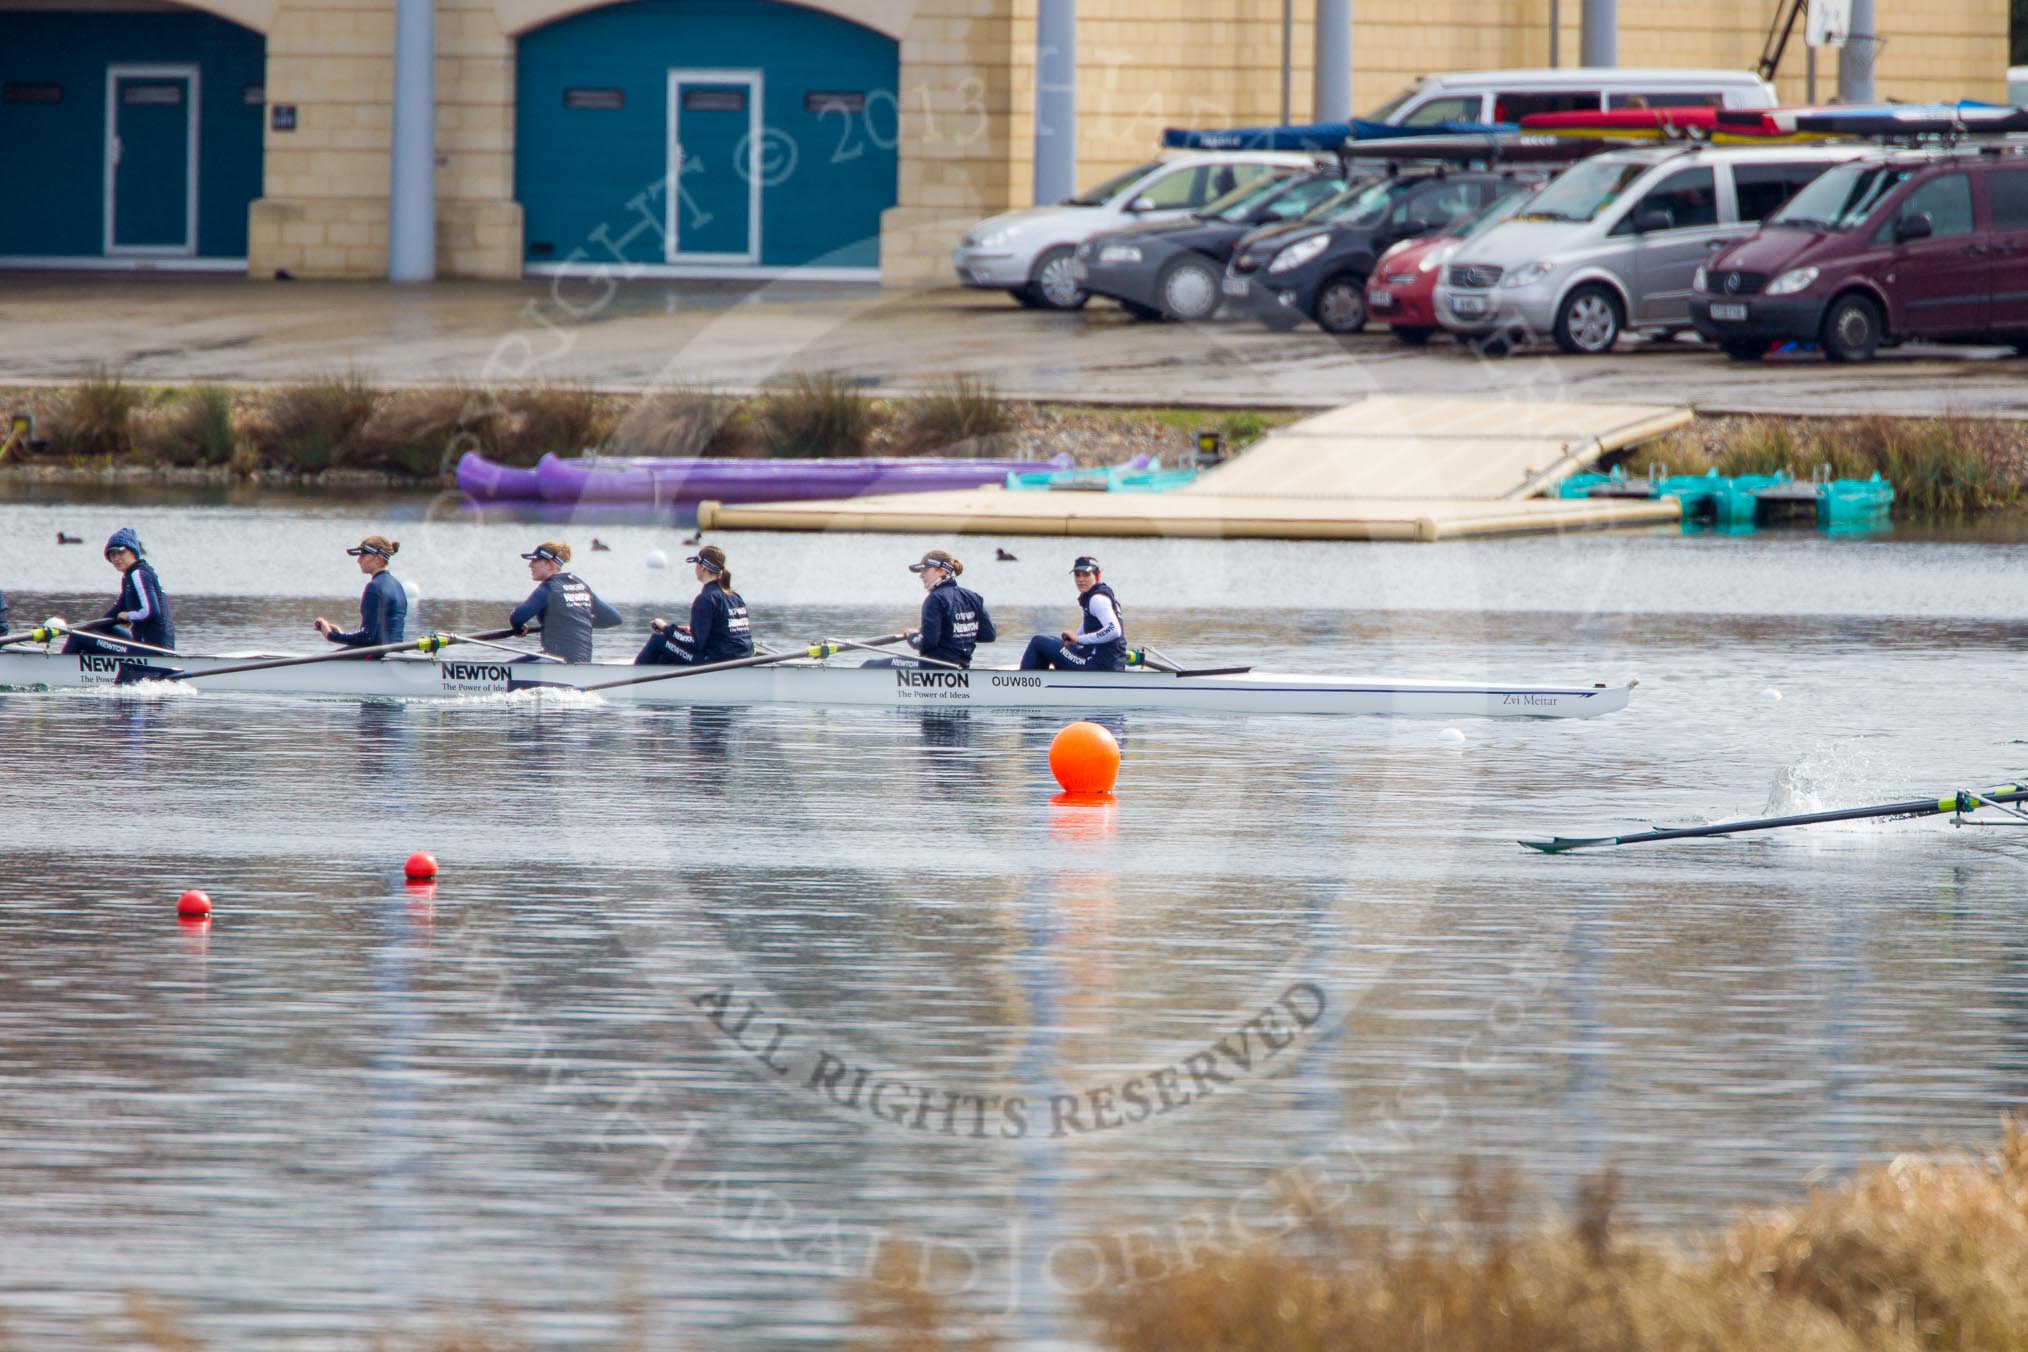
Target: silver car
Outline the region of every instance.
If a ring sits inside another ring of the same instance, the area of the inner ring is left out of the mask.
[[[1096,234],[1137,223],[1182,217],[1267,173],[1311,168],[1318,161],[1311,155],[1275,152],[1189,152],[1136,166],[1063,203],[1008,212],[982,221],[967,232],[952,256],[958,280],[964,287],[1005,290],[1026,307],[1068,310],[1082,307],[1089,297],[1073,273],[1075,246]]]
[[[1691,328],[1689,305],[1693,276],[1715,249],[1753,232],[1759,220],[1832,165],[1867,153],[1864,147],[1653,147],[1603,153],[1573,166],[1510,219],[1475,237],[1448,261],[1434,293],[1437,322],[1491,354],[1546,335],[1568,353],[1606,353],[1627,330],[1670,333]]]

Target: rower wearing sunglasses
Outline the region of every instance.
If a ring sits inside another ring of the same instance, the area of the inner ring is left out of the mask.
[[[168,601],[153,567],[144,559],[145,551],[133,528],[121,528],[110,537],[103,552],[106,560],[123,574],[119,596],[102,617],[95,634],[71,632],[61,651],[68,653],[122,655],[131,651],[117,642],[124,638],[163,649],[175,648],[175,629]]]
[[[369,535],[345,553],[357,560],[359,570],[369,578],[361,599],[361,627],[353,631],[343,631],[325,617],[318,615],[312,626],[332,643],[352,647],[373,647],[404,641],[408,603],[406,591],[389,569],[392,556],[399,550],[399,544],[379,535]]]
[[[709,664],[754,656],[747,604],[734,590],[725,552],[715,545],[707,545],[685,560],[693,565],[696,578],[703,585],[691,607],[689,624],[675,625],[659,617],[650,623],[654,633],[635,660],[637,665],[678,665]]]
[[[1091,556],[1080,556],[1073,563],[1072,578],[1078,589],[1081,620],[1079,632],[1063,631],[1057,636],[1033,635],[1020,664],[1022,670],[1060,669],[1082,671],[1125,671],[1127,664],[1127,647],[1117,597],[1103,579],[1098,561]]]
[[[624,618],[616,609],[596,596],[584,581],[564,569],[572,557],[569,544],[551,540],[520,556],[529,561],[530,576],[539,585],[510,615],[509,624],[517,635],[525,634],[531,624],[540,623],[542,652],[568,662],[587,663],[593,660],[593,630],[620,626]]]

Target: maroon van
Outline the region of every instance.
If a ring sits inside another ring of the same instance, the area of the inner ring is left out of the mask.
[[[1690,309],[1697,330],[1736,360],[1757,360],[1775,341],[1817,342],[1832,361],[1866,361],[1881,344],[1909,340],[2010,345],[2028,355],[2028,157],[2006,148],[1948,151],[1890,151],[1834,166],[1763,221],[1758,232],[1714,254],[1694,278]]]

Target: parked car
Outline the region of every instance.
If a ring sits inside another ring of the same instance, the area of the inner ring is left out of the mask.
[[[1376,257],[1397,241],[1428,234],[1471,214],[1490,200],[1518,191],[1524,183],[1510,172],[1437,170],[1399,174],[1350,188],[1305,218],[1254,232],[1241,241],[1227,269],[1222,288],[1229,302],[1242,306],[1271,328],[1288,329],[1309,318],[1329,333],[1356,333],[1367,322],[1366,285]]]
[[[1472,340],[1481,352],[1497,354],[1520,342],[1548,335],[1567,353],[1603,354],[1629,329],[1668,333],[1691,327],[1689,300],[1693,275],[1715,248],[1751,233],[1763,217],[1832,166],[1869,153],[1865,147],[1800,145],[1780,147],[1644,147],[1597,155],[1570,168],[1515,215],[1476,237],[1447,262],[1434,296],[1439,324]]]
[[[1342,169],[1319,167],[1285,176],[1267,175],[1187,217],[1176,220],[1143,223],[1096,236],[1076,247],[1073,271],[1076,280],[1093,294],[1116,299],[1138,318],[1195,321],[1211,318],[1222,302],[1221,277],[1239,239],[1258,227],[1298,218],[1344,190],[1347,181]]]
[[[1903,340],[2009,344],[2028,355],[2028,157],[2018,153],[1887,151],[1837,166],[1803,189],[1750,237],[1714,255],[1694,277],[1690,313],[1698,330],[1737,360],[1757,359],[1776,341],[1817,342],[1830,361],[1866,361],[1882,343]]]
[[[1764,108],[1777,105],[1773,86],[1753,73],[1734,70],[1635,69],[1576,67],[1566,68],[1469,71],[1427,77],[1369,114],[1371,119],[1400,125],[1427,126],[1445,122],[1515,122],[1534,113],[1670,107]]]
[[[1437,235],[1405,239],[1391,246],[1377,261],[1366,292],[1370,319],[1389,325],[1395,339],[1410,345],[1424,345],[1440,328],[1435,315],[1434,292],[1443,264],[1464,242],[1517,212],[1534,194],[1524,191],[1504,195]]]
[[[1075,246],[1093,235],[1132,223],[1182,217],[1272,171],[1300,170],[1315,163],[1311,155],[1277,152],[1188,152],[1136,166],[1063,203],[1009,212],[984,220],[967,232],[952,256],[959,282],[969,288],[1004,289],[1025,307],[1067,310],[1083,307],[1089,293],[1075,281],[1071,266]]]

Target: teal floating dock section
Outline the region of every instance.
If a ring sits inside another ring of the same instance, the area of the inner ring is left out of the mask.
[[[1117,466],[1010,472],[1006,480],[1006,489],[1016,491],[1159,492],[1164,492],[1183,487],[1195,481],[1199,471],[1194,468],[1163,469],[1159,458],[1136,457],[1136,461]]]
[[[1772,475],[1721,476],[1715,469],[1702,476],[1652,475],[1645,479],[1630,479],[1621,467],[1610,472],[1573,475],[1562,482],[1557,496],[1567,499],[1656,499],[1674,496],[1680,503],[1685,531],[1712,529],[1728,533],[1744,533],[1808,510],[1817,528],[1836,533],[1877,531],[1888,527],[1895,490],[1876,472],[1867,480],[1816,478],[1804,482],[1783,471]]]

